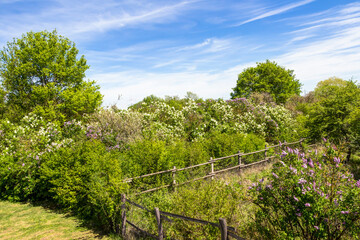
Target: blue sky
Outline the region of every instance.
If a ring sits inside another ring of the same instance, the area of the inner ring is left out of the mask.
[[[204,98],[221,98],[228,99],[237,79],[237,75],[246,68],[269,59],[288,69],[292,69],[303,85],[302,89],[304,93],[313,90],[317,82],[335,76],[343,78],[358,80],[360,76],[360,2],[344,0],[237,0],[188,0],[184,1],[162,0],[151,1],[146,0],[0,0],[0,48],[4,47],[6,43],[26,32],[58,29],[58,33],[75,42],[77,47],[87,60],[90,68],[87,72],[87,78],[97,81],[104,96],[104,105],[116,104],[120,107],[124,108],[139,101],[150,94],[162,97],[166,95],[183,97],[188,90]]]

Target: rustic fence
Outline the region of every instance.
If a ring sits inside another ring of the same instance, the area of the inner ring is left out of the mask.
[[[304,139],[294,142],[289,143],[285,142],[270,146],[265,145],[264,149],[252,152],[246,153],[242,153],[239,151],[235,154],[214,159],[212,158],[207,162],[202,163],[182,168],[178,168],[175,166],[171,169],[166,170],[147,174],[131,178],[124,179],[124,182],[131,183],[145,178],[159,175],[164,174],[170,174],[169,183],[164,185],[159,186],[154,188],[143,190],[135,194],[136,195],[152,192],[161,189],[171,187],[175,187],[186,184],[203,179],[209,178],[213,179],[215,175],[229,171],[234,170],[238,170],[241,174],[241,170],[248,167],[268,162],[276,156],[275,154],[280,152],[283,147],[290,146],[303,143]],[[199,176],[182,182],[177,182],[177,174],[186,170],[191,170],[202,167],[206,166],[209,165],[208,171],[205,169],[202,173],[206,175]],[[224,160],[232,158],[236,158],[236,165],[224,167],[223,169],[215,170],[214,165]],[[245,158],[255,154],[264,154],[258,158],[263,159],[255,162],[250,163],[246,163]],[[270,149],[274,149],[271,157],[268,153]]]
[[[219,222],[217,223],[206,221],[201,219],[197,219],[177,214],[161,211],[156,207],[152,210],[151,210],[128,199],[127,199],[125,195],[122,195],[122,199],[121,214],[122,222],[121,231],[123,239],[127,239],[128,237],[126,228],[126,224],[127,224],[134,228],[138,232],[145,236],[150,238],[162,240],[166,237],[165,235],[165,231],[163,227],[163,221],[174,222],[171,218],[175,218],[206,225],[210,225],[214,227],[219,228],[221,233],[221,240],[227,240],[231,237],[240,240],[245,240],[245,239],[237,235],[235,227],[228,226],[226,220],[223,218],[219,218]],[[131,205],[148,212],[152,214],[156,220],[157,228],[157,234],[151,233],[141,228],[127,219],[127,215],[126,214],[127,210],[126,203],[131,204]]]

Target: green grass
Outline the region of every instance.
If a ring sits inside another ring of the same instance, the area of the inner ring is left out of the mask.
[[[58,240],[73,239],[110,239],[108,238],[102,238],[90,230],[80,226],[80,222],[74,218],[61,214],[55,213],[42,207],[34,206],[29,204],[13,203],[4,201],[0,201],[0,239],[5,240],[21,240],[36,239],[47,240],[54,239]]]

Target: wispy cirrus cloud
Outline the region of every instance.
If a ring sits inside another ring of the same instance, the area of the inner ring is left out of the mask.
[[[261,13],[256,16],[241,22],[233,25],[236,26],[240,26],[244,24],[248,23],[265,18],[283,13],[295,8],[308,4],[316,0],[304,0],[299,2],[293,3],[273,9],[269,9],[267,8],[259,10],[263,13]]]
[[[199,0],[171,1],[161,1],[150,3],[147,1],[129,1],[125,0],[121,1],[110,1],[90,0],[85,2],[77,0],[70,1],[66,0],[61,1],[55,0],[50,0],[43,4],[37,8],[25,8],[13,7],[17,14],[1,14],[0,19],[0,40],[10,35],[14,36],[18,36],[22,33],[27,32],[31,30],[38,31],[46,29],[51,30],[55,28],[64,33],[69,37],[76,38],[85,38],[92,34],[113,30],[117,30],[126,27],[136,27],[140,28],[146,25],[166,23],[177,20],[175,19],[184,12]],[[6,0],[0,3],[1,5],[9,3],[14,3],[15,1]]]
[[[317,82],[333,76],[336,76],[347,79],[354,78],[356,79],[360,77],[360,71],[357,69],[360,64],[360,3],[353,3],[344,6],[333,8],[323,12],[307,16],[303,16],[304,21],[299,21],[295,19],[294,24],[298,25],[298,29],[287,34],[293,37],[290,41],[286,53],[276,57],[276,60],[292,69],[296,69],[297,77],[302,80],[308,91],[314,88]]]

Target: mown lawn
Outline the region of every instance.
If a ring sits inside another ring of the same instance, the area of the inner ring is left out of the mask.
[[[15,239],[18,240],[39,239],[44,240],[54,239],[58,240],[69,239],[109,239],[107,238],[102,238],[90,230],[80,226],[79,221],[72,217],[68,217],[63,214],[54,213],[42,207],[34,206],[28,204],[12,203],[4,201],[0,201],[0,239],[5,240]]]

